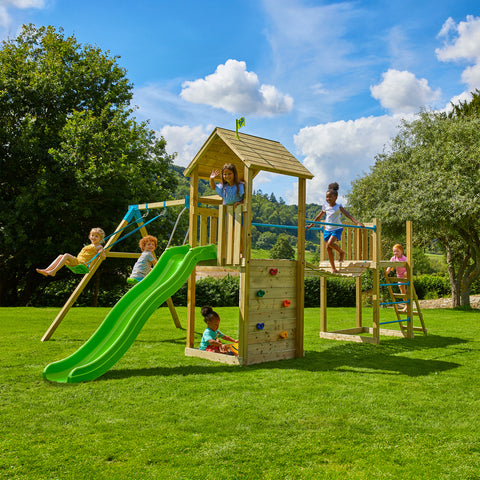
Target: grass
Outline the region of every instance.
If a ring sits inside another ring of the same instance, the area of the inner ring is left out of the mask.
[[[428,310],[424,312],[429,336],[418,336],[413,340],[385,338],[379,346],[318,339],[319,310],[306,309],[304,358],[246,367],[229,366],[183,355],[186,331],[175,328],[167,309],[159,309],[150,319],[129,351],[112,370],[96,381],[71,385],[49,383],[40,374],[46,365],[75,351],[102,321],[109,309],[73,308],[48,343],[39,341],[59,309],[0,308],[0,428],[0,478],[21,480],[118,479],[262,479],[480,479],[480,356],[479,311]],[[353,326],[355,309],[329,309],[329,327]],[[238,308],[219,308],[224,332],[236,335]],[[186,309],[177,308],[183,323]],[[391,311],[382,314],[388,321]],[[198,324],[197,339],[203,328]],[[365,318],[372,318],[365,308]]]

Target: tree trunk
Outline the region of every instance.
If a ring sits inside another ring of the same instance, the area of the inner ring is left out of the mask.
[[[454,257],[450,249],[450,245],[445,241],[446,252],[446,256],[449,279],[451,287],[452,299],[452,307],[465,306],[470,306],[470,288],[461,288],[465,286],[463,280],[462,276],[462,272],[465,270],[459,266],[457,270],[455,270],[455,263],[453,259]]]

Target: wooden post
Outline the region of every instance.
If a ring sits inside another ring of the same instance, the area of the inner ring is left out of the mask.
[[[407,305],[407,316],[410,320],[407,324],[407,338],[414,338],[413,325],[413,303],[414,299],[413,292],[413,238],[412,222],[407,220],[406,225],[406,231],[407,267],[407,276],[409,285],[406,286],[406,294],[407,292],[406,300],[408,300]]]
[[[244,202],[243,249],[243,256],[244,266],[241,278],[239,308],[239,356],[244,364],[248,364],[248,340],[249,318],[249,298],[250,273],[251,251],[251,231],[252,209],[252,184],[254,176],[252,171],[245,165],[244,170],[245,193]]]
[[[355,279],[356,285],[356,328],[362,328],[363,324],[362,313],[362,284],[361,275]],[[353,255],[355,259],[360,259],[362,229],[354,229],[353,250],[354,254]]]
[[[197,242],[197,216],[196,212],[198,207],[198,166],[196,166],[191,175],[190,194],[189,230],[189,243],[192,248],[196,246]],[[192,272],[188,279],[187,308],[187,334],[186,345],[189,349],[194,347],[195,321],[195,290],[196,268],[193,268]]]
[[[306,203],[306,180],[303,178],[298,178],[298,226],[297,245],[296,282],[296,301],[297,307],[296,316],[295,357],[304,357],[304,306],[305,284],[304,280],[305,270],[305,225]]]
[[[327,332],[327,281],[326,277],[322,276],[320,278],[320,332]],[[325,243],[321,237],[320,244],[320,260],[321,262],[325,261],[326,256],[326,252]]]
[[[373,225],[377,228],[372,234],[372,244],[371,248],[372,254],[372,260],[374,265],[373,272],[372,300],[373,316],[373,333],[374,343],[379,343],[380,318],[379,317],[380,313],[379,309],[380,305],[380,280],[378,264],[380,257],[380,237],[381,239],[380,225],[377,221],[377,219],[373,219]]]

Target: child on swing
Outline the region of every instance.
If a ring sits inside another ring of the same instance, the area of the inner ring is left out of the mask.
[[[219,340],[220,338],[233,343],[238,343],[238,340],[224,334],[218,330],[220,321],[219,315],[213,310],[211,306],[204,306],[201,310],[204,320],[207,325],[202,337],[199,349],[201,350],[225,354],[236,355],[236,351],[230,347],[232,345],[224,344]]]
[[[329,184],[326,194],[326,202],[322,207],[321,212],[315,217],[314,221],[319,221],[325,214],[326,218],[325,223],[341,224],[341,216],[344,215],[357,225],[364,227],[363,223],[359,222],[348,213],[341,204],[337,204],[336,202],[338,195],[339,186],[337,182]],[[328,257],[331,265],[331,269],[332,273],[337,273],[338,271],[335,266],[333,249],[339,253],[339,262],[343,262],[346,253],[340,247],[337,242],[341,240],[341,236],[343,231],[343,227],[339,227],[335,225],[325,225],[324,234],[324,240],[326,243]],[[311,228],[315,225],[311,224],[307,226],[307,230]]]
[[[89,235],[90,245],[85,246],[76,257],[68,253],[59,255],[46,269],[36,269],[37,272],[45,276],[55,276],[58,271],[65,265],[73,267],[81,264],[89,268],[89,263],[100,251],[102,258],[106,258],[106,256],[103,248],[100,244],[103,240],[105,236],[105,232],[100,228],[92,228]]]
[[[151,235],[147,235],[139,241],[139,246],[142,252],[142,253],[136,262],[133,268],[130,276],[127,281],[129,283],[137,283],[144,279],[154,266],[156,265],[157,261],[154,256],[153,253],[157,246],[157,238]]]

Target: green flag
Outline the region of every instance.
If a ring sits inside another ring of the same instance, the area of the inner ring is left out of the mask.
[[[245,126],[245,118],[243,117],[239,118],[241,119],[236,119],[236,136],[239,141],[238,131],[240,127],[241,128]]]

